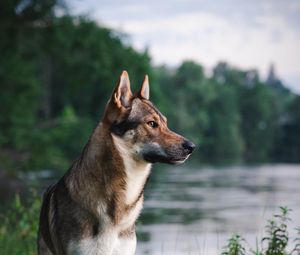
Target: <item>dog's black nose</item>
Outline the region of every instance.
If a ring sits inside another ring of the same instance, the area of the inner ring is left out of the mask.
[[[191,141],[185,140],[182,144],[183,147],[189,154],[192,153],[196,146]]]

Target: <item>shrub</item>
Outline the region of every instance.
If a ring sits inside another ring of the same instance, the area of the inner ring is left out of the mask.
[[[38,226],[38,221],[40,208],[40,204],[41,200],[36,191],[32,191],[30,197],[26,203],[20,199],[20,195],[16,195],[10,207],[6,212],[5,215],[0,215],[2,223],[0,229],[0,250],[2,255],[37,255],[36,245]]]

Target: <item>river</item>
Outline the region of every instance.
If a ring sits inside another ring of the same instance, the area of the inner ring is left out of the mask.
[[[267,221],[274,214],[279,212],[279,206],[287,206],[293,210],[290,215],[293,220],[290,224],[289,230],[291,237],[295,234],[293,228],[300,225],[300,165],[290,165],[280,164],[278,165],[243,166],[220,168],[210,168],[194,169],[183,166],[160,170],[159,175],[154,172],[155,179],[147,188],[144,209],[139,220],[138,229],[138,244],[137,255],[180,255],[197,254],[211,255],[220,254],[227,240],[232,234],[239,233],[246,239],[248,244],[254,247],[256,243],[256,237],[261,238]]]

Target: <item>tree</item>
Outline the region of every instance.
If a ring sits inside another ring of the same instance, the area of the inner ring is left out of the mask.
[[[74,123],[70,123],[67,130],[61,122],[61,115],[68,106],[74,110],[74,115],[83,121],[96,123],[122,70],[127,69],[131,74],[131,80],[133,84],[140,83],[146,73],[150,73],[150,59],[146,50],[142,54],[123,42],[125,36],[110,29],[101,27],[94,22],[84,18],[73,17],[66,14],[66,8],[62,1],[56,0],[42,0],[14,1],[0,2],[0,26],[1,34],[5,35],[0,42],[0,50],[2,54],[0,60],[0,82],[1,90],[0,99],[1,103],[0,114],[0,152],[9,151],[9,157],[13,163],[20,153],[26,154],[26,161],[30,161],[30,167],[42,167],[40,158],[55,160],[46,156],[54,152],[59,152],[61,147],[73,153],[63,153],[64,160],[72,160],[71,156],[83,146],[80,141],[85,137],[87,124],[81,125]],[[72,143],[62,139],[66,144],[58,143],[52,144],[58,134],[65,138],[72,127],[78,131],[77,143]],[[56,17],[57,9],[63,10],[62,17]],[[48,148],[42,151],[33,148]],[[26,162],[19,162],[23,167]],[[40,162],[36,165],[32,160]],[[37,145],[36,140],[42,142]]]
[[[278,115],[277,112],[278,110],[273,91],[265,85],[261,83],[257,83],[253,88],[244,88],[241,93],[240,98],[240,108],[242,121],[241,130],[245,143],[245,153],[244,157],[246,161],[255,162],[265,161],[268,160],[270,152],[272,148],[274,139],[274,133]]]
[[[278,90],[282,91],[287,90],[280,79],[278,78],[276,73],[274,64],[271,64],[269,70],[269,71],[266,82],[267,85],[276,90]]]
[[[208,111],[210,120],[210,124],[205,133],[206,142],[203,151],[206,160],[210,162],[232,163],[241,161],[243,157],[243,151],[244,145],[243,138],[240,131],[241,120],[238,105],[238,95],[234,88],[235,87],[215,85],[218,92],[217,97],[209,104]]]
[[[283,120],[280,132],[276,140],[276,146],[275,151],[273,157],[276,161],[291,162],[300,162],[300,131],[299,133],[300,127],[300,96],[296,96],[291,103],[288,108],[287,114]]]

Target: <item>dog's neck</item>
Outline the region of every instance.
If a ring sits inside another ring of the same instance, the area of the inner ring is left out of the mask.
[[[65,182],[74,198],[83,201],[93,212],[97,213],[96,205],[92,203],[97,197],[102,201],[106,201],[107,205],[103,205],[108,212],[116,220],[121,216],[116,214],[121,214],[125,211],[133,207],[139,200],[143,198],[144,188],[150,173],[151,164],[135,158],[131,155],[130,151],[122,139],[111,134],[109,130],[101,122],[95,130],[90,140],[79,159],[74,162],[74,165],[66,176]]]
[[[120,138],[118,136],[112,135],[113,141],[122,159],[124,165],[124,169],[126,174],[126,185],[125,200],[128,205],[135,203],[140,197],[143,193],[145,185],[151,169],[151,164],[139,159],[134,155],[135,149],[130,146]]]

